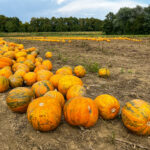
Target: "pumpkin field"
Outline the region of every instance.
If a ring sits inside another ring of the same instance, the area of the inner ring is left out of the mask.
[[[17,36],[0,38],[0,150],[150,150],[150,37],[118,37],[112,36],[105,37],[71,36],[49,36],[45,37],[35,36]]]

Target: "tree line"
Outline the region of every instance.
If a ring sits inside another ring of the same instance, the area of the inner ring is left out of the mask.
[[[130,8],[126,7],[122,8],[115,14],[111,12],[107,14],[105,19],[103,20],[98,19],[94,18],[78,18],[74,17],[62,18],[63,17],[57,18],[54,17],[50,18],[43,18],[45,17],[37,18],[33,17],[29,22],[22,23],[17,17],[7,17],[3,15],[0,15],[0,32],[60,32],[81,31],[102,31],[106,33],[107,34],[150,34],[150,6],[146,7],[137,6],[136,8]]]

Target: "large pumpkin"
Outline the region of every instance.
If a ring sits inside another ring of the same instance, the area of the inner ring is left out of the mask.
[[[42,65],[46,66],[48,69],[48,70],[52,70],[52,64],[50,60],[44,60],[42,63]]]
[[[60,79],[58,85],[58,90],[64,95],[65,95],[70,87],[74,85],[83,85],[83,83],[81,79],[75,76],[71,75],[65,75],[61,78]]]
[[[34,84],[37,80],[37,76],[36,73],[32,72],[29,72],[27,73],[23,76],[24,82],[26,85],[30,86]]]
[[[17,112],[23,113],[26,112],[28,105],[30,102],[34,97],[34,95],[31,89],[23,87],[19,87],[17,88],[16,88],[12,90],[9,92],[7,97],[6,100],[8,106],[12,111]]]
[[[66,97],[67,97],[67,101],[68,100],[74,97],[81,96],[85,96],[86,92],[86,90],[83,86],[79,85],[74,85],[72,86],[68,89]]]
[[[9,80],[5,77],[4,76],[0,76],[0,93],[7,91],[9,88]]]
[[[11,67],[7,66],[8,67],[5,67],[1,69],[0,70],[0,76],[6,76],[4,77],[9,78],[12,74]]]
[[[50,96],[51,98],[55,98],[57,101],[58,99],[58,101],[62,107],[64,106],[65,102],[64,96],[58,91],[56,90],[52,91],[48,91],[44,96]]]
[[[37,81],[48,80],[52,77],[50,76],[53,76],[53,73],[51,71],[45,70],[40,70],[36,73],[37,75]]]
[[[118,114],[120,109],[120,105],[117,99],[114,97],[110,95],[106,94],[102,95],[99,96],[95,98],[97,99],[94,100],[97,106],[98,106],[99,112],[102,118],[105,119],[114,119]]]
[[[98,109],[96,105],[92,99],[84,97],[79,97],[81,96],[73,98],[66,102],[66,103],[64,107],[64,115],[65,119],[70,125],[79,126],[88,127],[86,128],[93,126],[94,126],[98,119]]]
[[[143,100],[137,99],[130,101],[126,103],[122,109],[122,114],[121,112],[122,118],[122,120],[125,126],[130,130],[136,133],[136,134],[143,135],[150,135],[150,103],[147,102]]]
[[[65,76],[61,74],[56,74],[54,75],[50,78],[50,80],[51,82],[55,88],[58,88],[58,83],[61,77]]]
[[[7,66],[11,66],[13,63],[11,59],[7,57],[0,57],[0,69],[6,67]]]
[[[61,107],[59,103],[54,99],[50,97],[43,96],[43,97],[38,98],[32,101],[29,105],[27,111],[27,116],[28,120],[32,125],[35,130],[43,131],[47,131],[54,130],[59,124],[61,120]]]
[[[10,85],[12,88],[21,87],[23,86],[23,78],[21,76],[17,75],[11,75],[9,78]]]
[[[86,73],[86,71],[84,67],[80,65],[78,67],[77,65],[74,69],[74,72],[77,77],[84,77]]]
[[[42,96],[47,92],[51,90],[54,90],[54,88],[51,82],[47,80],[43,80],[45,81],[40,81],[35,83],[32,85],[32,89],[35,94],[36,97],[41,97]]]

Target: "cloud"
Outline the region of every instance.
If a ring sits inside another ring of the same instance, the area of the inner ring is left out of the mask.
[[[57,0],[57,4],[61,4],[66,0]]]

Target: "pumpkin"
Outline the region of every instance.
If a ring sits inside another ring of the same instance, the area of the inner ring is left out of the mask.
[[[18,52],[15,54],[16,59],[18,59],[20,57],[26,57],[27,55],[27,53],[22,51]]]
[[[108,119],[106,120],[113,119],[118,115],[120,109],[120,105],[118,101],[115,97],[112,96],[107,94],[102,94],[104,95],[101,95],[97,97],[96,98],[94,101],[98,107],[100,115],[103,119]]]
[[[7,51],[9,52],[5,52],[3,56],[6,57],[11,58],[9,59],[14,59],[15,58],[15,54],[14,51]]]
[[[16,60],[17,62],[18,63],[22,63],[27,59],[24,57],[20,57]]]
[[[50,71],[46,70],[40,70],[36,73],[37,75],[37,81],[47,80],[51,79],[49,78],[54,74]]]
[[[21,76],[17,75],[11,75],[9,78],[10,85],[12,88],[21,87],[23,86],[23,78]]]
[[[65,103],[65,101],[64,97],[61,93],[56,90],[52,91],[48,91],[44,96],[48,96],[57,100],[58,100],[59,104],[60,102],[61,107],[63,107]]]
[[[23,113],[26,112],[28,105],[30,102],[34,97],[34,95],[31,89],[23,87],[19,87],[17,88],[16,88],[12,90],[9,92],[7,97],[6,100],[8,106],[12,111],[17,112]]]
[[[77,126],[82,126],[87,128],[95,125],[98,119],[98,109],[96,105],[92,99],[80,96],[79,97],[75,97],[66,102],[66,103],[64,107],[64,115],[65,119],[70,125]]]
[[[71,75],[63,75],[65,76],[61,77],[58,83],[58,90],[64,95],[66,95],[69,88],[74,85],[83,85],[83,83],[81,79],[75,76]]]
[[[109,77],[110,76],[110,72],[109,69],[103,68],[99,69],[99,73],[98,71],[100,77]]]
[[[72,72],[72,67],[68,65],[66,65],[61,68],[63,68],[70,69]]]
[[[23,76],[24,82],[26,85],[30,86],[34,84],[37,80],[37,76],[36,73],[32,72],[29,72],[27,73]]]
[[[37,57],[35,60],[35,62],[41,62],[42,64],[43,58],[41,57]]]
[[[12,70],[15,72],[20,69],[24,70],[25,72],[29,72],[29,68],[26,64],[20,63],[16,63],[12,66]]]
[[[35,66],[41,65],[41,62],[37,61],[35,62]]]
[[[52,53],[50,52],[46,52],[45,55],[46,58],[51,58],[52,57]]]
[[[58,88],[58,83],[61,77],[65,76],[61,74],[56,74],[54,75],[50,78],[50,80],[51,82],[55,88]]]
[[[9,80],[5,77],[4,76],[0,76],[0,93],[7,91],[9,88]]]
[[[39,71],[40,70],[48,70],[48,68],[44,65],[40,65],[36,66],[36,68],[34,70],[35,73]]]
[[[86,73],[86,71],[84,67],[80,65],[78,67],[77,65],[74,69],[74,72],[77,77],[84,77]]]
[[[18,75],[22,77],[26,74],[26,71],[23,69],[18,69],[15,73],[14,75]]]
[[[41,97],[42,96],[47,92],[51,90],[54,90],[54,88],[51,82],[47,80],[45,80],[37,82],[32,85],[32,89],[35,94],[36,97]]]
[[[67,97],[67,101],[68,100],[74,97],[81,96],[85,96],[86,90],[83,86],[79,85],[74,85],[72,86],[68,89],[66,97]]]
[[[72,70],[71,70],[67,68],[61,68],[57,70],[56,73],[57,74],[70,75],[72,75]]]
[[[134,99],[134,100],[128,102],[123,106],[121,116],[122,114],[122,120],[125,126],[130,130],[135,133],[139,135],[150,135],[150,103],[147,102],[143,100],[138,99]]]
[[[31,55],[34,55],[32,56],[37,57],[38,53],[37,51],[33,51],[32,53],[31,51]]]
[[[33,62],[31,63],[35,63],[35,57],[33,56],[34,55],[28,54],[26,58],[28,59],[26,60],[31,60]]]
[[[0,57],[0,69],[6,67],[7,66],[11,66],[13,63],[11,59],[7,57]]]
[[[0,69],[0,76],[6,76],[4,77],[9,78],[12,74],[11,67],[7,66],[7,67],[2,68],[4,69]]]
[[[28,120],[32,125],[35,130],[43,131],[47,131],[54,130],[59,124],[61,120],[61,107],[59,103],[54,99],[50,97],[43,96],[43,97],[38,98],[32,101],[29,105],[27,111],[27,116]]]
[[[42,63],[42,65],[46,66],[48,69],[48,70],[52,70],[52,64],[50,60],[44,60]]]
[[[18,47],[19,51],[20,50],[24,49],[24,45],[23,44],[19,44]]]
[[[34,63],[32,62],[33,61],[28,59],[23,63],[29,67],[30,71],[33,71],[35,67]]]

